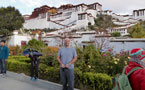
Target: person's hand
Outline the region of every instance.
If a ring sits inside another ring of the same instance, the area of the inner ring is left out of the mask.
[[[64,67],[69,68],[70,66],[70,64],[68,64]]]
[[[24,56],[29,57],[28,53],[27,55]]]
[[[60,67],[65,68],[65,65],[63,64],[60,65],[62,66]]]

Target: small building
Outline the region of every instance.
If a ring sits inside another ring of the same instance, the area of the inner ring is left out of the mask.
[[[27,44],[30,39],[31,41],[32,37],[29,35],[18,34],[18,31],[14,31],[13,34],[14,35],[9,36],[8,45],[9,46],[18,46],[16,45],[21,46],[23,46]]]
[[[140,10],[135,10],[133,11],[133,15],[135,19],[143,20],[144,22],[145,18],[145,9],[138,9]]]
[[[108,33],[119,32],[120,32],[121,36],[128,35],[129,35],[128,30],[128,29],[134,25],[136,24],[132,24],[128,25],[119,27],[109,28],[107,29]]]

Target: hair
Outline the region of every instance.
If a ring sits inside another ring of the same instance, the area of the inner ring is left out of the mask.
[[[70,38],[65,38],[65,40],[69,40],[70,42]]]
[[[5,43],[6,41],[5,40],[1,40],[1,42]]]

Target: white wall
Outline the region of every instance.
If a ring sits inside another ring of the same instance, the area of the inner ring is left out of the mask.
[[[88,13],[89,13],[94,17],[96,17],[97,13],[97,11],[95,10],[89,9],[85,11]]]
[[[15,45],[21,46],[21,42],[24,41],[28,42],[28,41],[32,39],[30,36],[17,35],[14,35],[9,37],[10,39],[8,41],[8,45],[11,46],[17,46]]]
[[[109,44],[110,48],[114,47],[113,48],[114,53],[119,53],[123,50],[127,51],[130,50],[134,49],[135,48],[145,48],[145,42],[134,42],[136,41],[130,42],[123,42],[119,41],[121,42],[110,42]]]
[[[64,27],[58,24],[53,23],[55,22],[50,22],[45,19],[47,18],[42,19],[36,18],[34,19],[26,20],[24,24],[23,25],[24,28],[29,29],[45,29],[43,28],[57,29],[64,28]]]

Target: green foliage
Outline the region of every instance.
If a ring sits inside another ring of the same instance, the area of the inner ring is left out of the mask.
[[[144,32],[145,30],[145,21],[142,21],[138,24],[142,25],[140,26],[143,27]]]
[[[56,53],[52,53],[52,54],[44,56],[41,57],[41,63],[42,63],[49,66],[58,67],[59,66],[58,63],[56,56],[57,58],[57,54]],[[47,54],[48,54],[48,53],[47,52]]]
[[[104,52],[100,52],[100,49],[95,47],[94,45],[89,45],[84,48],[80,47],[76,47],[77,55],[78,55],[78,59],[75,64],[75,87],[79,88],[82,90],[112,90],[111,79],[110,75],[114,77],[117,73],[121,73],[124,66],[127,65],[128,61],[129,61],[128,52],[123,51],[118,54],[114,55],[113,54],[112,49],[108,49],[108,51]],[[52,48],[43,49],[44,56],[42,56],[40,60],[39,72],[39,76],[42,80],[43,79],[55,82],[60,83],[59,66],[59,65],[56,58],[57,56],[57,54],[58,48],[54,48],[50,47]],[[23,72],[29,75],[30,59],[23,56],[10,56],[8,60],[8,70],[18,72]]]
[[[111,82],[111,77],[105,74],[98,73],[94,73],[88,72],[82,73],[82,71],[77,68],[75,68],[75,87],[80,88],[82,90],[104,90],[108,89],[106,90],[111,90],[112,87]],[[30,63],[25,62],[28,60],[20,60],[20,58],[26,59],[28,59],[22,56],[12,56],[8,58],[7,66],[8,70],[20,73],[24,73],[28,75],[30,75]],[[39,67],[39,78],[55,82],[60,83],[60,80],[59,67],[55,68],[57,67],[52,67],[45,64],[40,64]]]
[[[29,74],[30,70],[29,67],[30,69],[30,64],[29,63],[17,61],[18,60],[9,59],[7,63],[7,69],[10,71],[12,71],[20,73],[24,73],[28,75],[31,75]]]
[[[19,46],[18,45],[16,46],[9,46],[9,49],[10,55],[22,55],[22,53],[23,49]]]
[[[101,29],[105,29],[110,27],[114,27],[115,25],[112,20],[113,19],[112,16],[108,15],[104,15],[100,14],[102,15],[97,15],[97,17],[98,18],[94,19],[95,23],[95,27],[96,26]]]
[[[40,40],[33,39],[29,41],[27,46],[24,48],[32,48],[37,50],[41,52],[43,51],[43,48],[44,50],[46,46],[44,42]]]
[[[131,28],[130,28],[129,32],[132,38],[145,38],[145,27],[144,29],[145,26],[140,24],[136,24],[136,25]]]
[[[6,8],[2,7],[0,9],[0,34],[7,36],[8,35],[14,30],[17,30],[21,28],[23,23],[24,23],[24,19],[23,18],[19,11],[13,7],[10,6]]]
[[[97,63],[98,66],[101,56],[99,50],[98,51],[94,45],[89,45],[91,46],[86,46],[84,49],[80,47],[78,47],[76,48],[78,56],[78,61],[76,63],[76,67],[77,67],[83,72],[95,72],[96,71],[95,67]]]
[[[56,56],[57,58],[57,53],[59,48],[57,47],[47,47],[42,51],[43,55],[41,58],[41,61],[40,62],[44,64],[49,66],[58,67],[59,66],[58,63],[57,59]]]
[[[90,88],[90,85],[93,89],[94,90],[111,90],[112,88],[111,80],[113,79],[109,78],[111,77],[106,74],[99,73],[95,74],[95,73],[86,72],[86,74],[85,72],[83,76],[84,80],[84,84],[87,85],[89,85]]]
[[[104,62],[102,66],[102,70],[104,67],[104,73],[106,73],[111,76],[115,76],[117,73],[121,73],[124,66],[128,64],[129,60],[128,55],[129,57],[129,52],[122,51],[122,52],[119,53],[121,54],[117,54],[114,56],[113,57],[111,52],[108,52],[102,53],[102,59]]]
[[[95,26],[94,25],[90,25],[88,26],[90,30],[95,30]]]
[[[120,37],[121,36],[120,32],[114,32],[110,34],[112,35],[110,36],[115,37]]]
[[[51,67],[44,64],[40,64],[39,69],[39,77],[43,79],[48,80],[50,81],[59,83],[60,81],[59,67],[55,68],[56,67]]]
[[[114,55],[113,54],[112,49],[110,52],[109,50],[105,52],[100,52],[100,49],[95,47],[96,46],[90,45],[88,47],[87,45],[84,49],[80,47],[78,47],[76,48],[78,56],[78,59],[75,65],[76,65],[76,67],[80,69],[83,72],[88,72],[101,73],[105,73],[109,75],[113,76],[118,73],[121,73],[123,66],[124,68],[125,63],[128,63],[129,59],[128,61],[128,52],[123,52],[123,50],[120,54]]]
[[[30,63],[30,58],[23,56],[11,56],[7,59],[17,61],[21,62]]]

